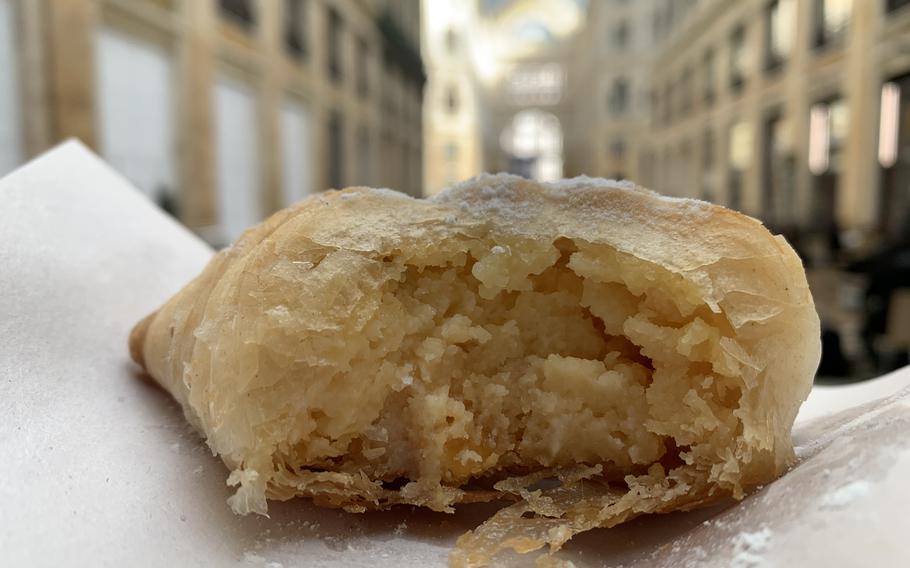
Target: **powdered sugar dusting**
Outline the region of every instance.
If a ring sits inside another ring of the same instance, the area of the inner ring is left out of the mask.
[[[734,537],[734,556],[731,563],[731,568],[760,568],[768,565],[762,555],[767,549],[772,536],[772,532],[769,528],[765,527],[760,530],[755,532],[742,532]]]
[[[871,482],[864,480],[855,480],[826,495],[822,502],[822,508],[827,509],[839,509],[844,507],[856,500],[868,495],[871,489]]]

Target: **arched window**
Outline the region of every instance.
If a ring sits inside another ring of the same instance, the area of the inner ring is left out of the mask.
[[[500,143],[503,149],[510,157],[510,171],[536,180],[547,181],[561,179],[563,172],[563,137],[560,122],[555,115],[537,109],[531,109],[518,112],[501,134]]]

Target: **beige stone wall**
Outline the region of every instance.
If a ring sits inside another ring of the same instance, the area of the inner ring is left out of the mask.
[[[306,55],[301,61],[289,55],[283,44],[284,1],[253,0],[257,23],[249,31],[221,13],[216,0],[14,0],[21,25],[19,41],[25,121],[25,147],[32,156],[65,138],[77,137],[90,146],[98,148],[94,58],[94,33],[101,23],[167,48],[176,66],[175,88],[177,136],[178,198],[183,222],[202,231],[218,223],[215,181],[213,83],[220,72],[243,79],[254,91],[257,105],[260,205],[266,214],[280,207],[281,182],[280,111],[285,96],[304,102],[311,114],[314,188],[329,188],[327,131],[331,111],[341,112],[344,130],[343,180],[346,184],[383,185],[417,195],[422,193],[422,82],[406,77],[384,58],[385,42],[377,21],[387,10],[415,49],[419,49],[419,3],[388,0],[310,0],[306,1]],[[327,72],[326,31],[329,9],[335,9],[342,18],[341,54],[342,82],[335,83]],[[365,44],[368,85],[366,97],[357,92],[358,43]],[[357,142],[362,131],[367,133],[368,169],[365,177],[358,170],[362,145]]]
[[[633,2],[591,2],[575,53],[568,60],[576,111],[566,131],[567,150],[572,154],[567,164],[567,175],[583,174],[609,178],[620,177],[641,181],[644,176],[635,157],[642,151],[649,110],[647,96],[650,86],[650,61],[653,54],[650,29],[651,1],[645,0]],[[613,87],[618,80],[624,80],[629,87],[627,108],[620,112],[612,110],[609,103]],[[616,32],[621,25],[626,25],[627,38],[621,45]],[[620,142],[624,151],[619,155],[612,146]]]
[[[424,105],[425,143],[423,151],[425,192],[432,195],[453,183],[477,174],[484,170],[482,152],[479,91],[470,52],[472,37],[477,25],[476,3],[471,0],[451,0],[441,14],[432,12],[441,8],[434,0],[424,0],[422,46],[427,67],[428,79]],[[458,108],[449,110],[447,99],[450,89],[454,89]]]
[[[751,158],[743,173],[742,210],[780,225],[807,226],[813,222],[817,182],[808,165],[810,107],[836,94],[843,97],[849,110],[850,125],[844,147],[843,167],[836,185],[835,216],[840,228],[872,232],[878,223],[880,170],[877,161],[880,88],[889,78],[910,71],[907,47],[910,34],[910,14],[906,9],[890,15],[883,14],[883,2],[854,0],[847,33],[843,42],[823,48],[814,47],[815,17],[812,0],[795,0],[795,31],[789,56],[775,72],[765,70],[766,21],[766,0],[703,0],[678,13],[665,39],[659,40],[651,82],[659,97],[656,117],[652,117],[648,144],[639,150],[638,160],[651,164],[656,173],[644,180],[660,191],[699,197],[707,181],[717,202],[730,203],[729,127],[741,120],[752,130]],[[795,169],[792,190],[788,207],[782,198],[772,212],[762,206],[764,141],[764,119],[772,112],[778,112],[789,121],[790,133],[785,149],[793,155]],[[710,46],[715,53],[717,99],[709,105],[697,95],[692,110],[684,114],[679,111],[679,83],[686,65],[694,68],[695,93],[701,93],[704,85],[703,55]],[[730,33],[738,25],[743,25],[749,53],[745,84],[737,95],[729,86]],[[707,130],[714,132],[714,165],[709,172],[702,168],[702,138]],[[673,119],[667,124],[660,117],[666,104],[674,106]],[[684,160],[679,149],[688,143],[695,159]],[[674,85],[673,101],[666,101],[666,85]]]

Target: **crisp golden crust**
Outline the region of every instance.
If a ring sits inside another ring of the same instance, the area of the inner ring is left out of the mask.
[[[187,416],[232,471],[229,482],[240,486],[230,503],[237,512],[266,512],[266,500],[308,495],[321,504],[357,511],[407,503],[448,511],[453,503],[508,497],[520,500],[464,541],[455,561],[480,564],[503,545],[533,549],[548,542],[556,548],[578,530],[615,524],[638,514],[693,507],[774,479],[793,458],[789,429],[809,389],[820,354],[819,324],[800,261],[791,248],[752,218],[703,202],[668,198],[629,184],[582,178],[546,185],[506,175],[485,175],[462,183],[427,201],[389,191],[355,188],[318,194],[247,231],[233,247],[218,254],[198,278],[135,328],[129,342],[132,356],[181,403]],[[561,488],[532,494],[517,479],[526,474],[563,479]],[[538,536],[521,539],[501,529],[504,522]],[[585,487],[591,499],[579,501],[576,489]]]

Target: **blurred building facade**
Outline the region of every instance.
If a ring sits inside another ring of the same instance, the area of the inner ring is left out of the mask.
[[[651,67],[649,140],[635,156],[640,181],[669,193],[712,200],[752,214],[778,230],[800,229],[821,234],[843,234],[851,247],[871,236],[898,238],[910,219],[910,109],[907,104],[910,85],[910,2],[898,0],[746,0],[737,2],[702,0],[698,2],[655,2],[649,25],[657,47]]]
[[[584,26],[585,4],[576,0],[455,0],[448,2],[424,1],[424,51],[428,69],[428,92],[425,107],[426,139],[426,193],[435,193],[452,182],[483,171],[509,171],[540,179],[558,179],[566,172],[566,162],[575,154],[566,151],[566,126],[572,124],[577,105],[570,82],[573,78],[567,68],[577,50],[578,30]]]
[[[424,4],[430,94],[426,103],[427,147],[426,188],[433,193],[452,181],[483,171],[511,171],[533,177],[553,177],[537,166],[550,147],[539,139],[553,121],[560,134],[561,174],[628,178],[668,194],[711,200],[753,214],[777,230],[806,232],[859,247],[871,240],[900,238],[910,220],[910,0],[555,0],[463,0],[459,9],[428,0]],[[460,36],[472,48],[445,49],[448,35]],[[462,105],[451,105],[450,85],[456,85]]]
[[[211,242],[222,245],[271,212],[321,189],[360,184],[381,185],[420,195],[422,180],[422,103],[425,75],[420,55],[419,3],[393,0],[0,0],[0,165],[0,175],[66,137],[77,137],[97,151],[135,184]]]

